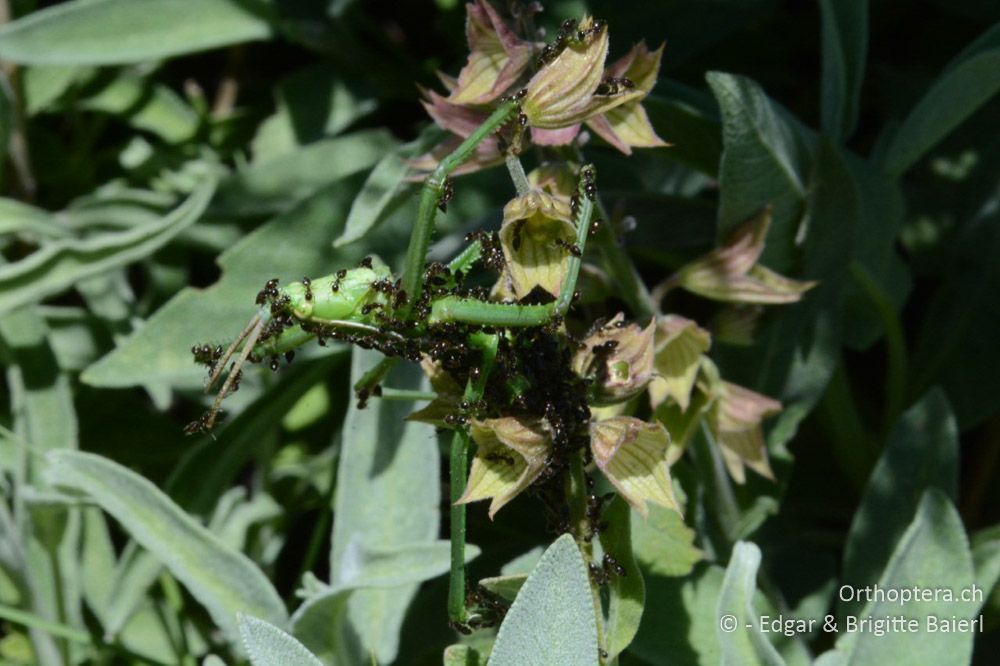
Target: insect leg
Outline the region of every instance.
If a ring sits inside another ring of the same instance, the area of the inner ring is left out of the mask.
[[[427,250],[434,229],[436,212],[445,188],[445,182],[450,173],[470,157],[481,142],[512,117],[518,108],[518,101],[511,100],[501,104],[485,122],[481,125],[450,154],[443,159],[425,181],[419,205],[417,217],[407,251],[402,278],[402,288],[411,298],[420,291],[420,281],[423,273]],[[401,308],[403,317],[409,315],[412,305],[408,303]]]

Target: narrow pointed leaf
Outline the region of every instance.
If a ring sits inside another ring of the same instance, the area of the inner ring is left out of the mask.
[[[45,245],[22,260],[0,267],[0,314],[30,302],[35,302],[63,291],[80,281],[146,257],[164,245],[198,219],[204,210],[214,190],[214,179],[210,178],[183,203],[156,223],[120,232],[97,235],[83,240],[60,240]]]
[[[198,601],[208,609],[214,620],[231,641],[239,642],[236,612],[252,613],[279,625],[286,624],[287,615],[283,602],[259,568],[243,554],[226,546],[214,535],[186,514],[148,480],[114,462],[93,454],[71,451],[55,451],[49,454],[49,479],[59,486],[84,493],[122,524],[133,538],[161,561]]]
[[[0,57],[17,63],[78,65],[87,64],[124,64],[148,61],[241,42],[267,38],[271,32],[268,22],[247,8],[248,3],[231,0],[75,0],[32,13],[4,27],[0,32]]]

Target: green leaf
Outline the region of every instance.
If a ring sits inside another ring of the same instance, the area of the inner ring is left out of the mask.
[[[352,586],[336,586],[309,598],[295,611],[290,622],[293,635],[311,651],[325,661],[338,665],[362,664],[364,651],[359,642],[358,636],[346,622],[349,601],[358,589]]]
[[[824,133],[833,141],[842,142],[852,134],[856,124],[868,45],[868,0],[854,0],[847,2],[832,0],[820,0],[822,31],[822,59],[821,122]]]
[[[1000,22],[991,27],[953,60],[911,111],[894,135],[881,160],[881,166],[890,175],[897,176],[906,171],[934,146],[1000,90]]]
[[[32,116],[38,113],[50,110],[69,88],[93,74],[96,70],[92,68],[73,65],[61,65],[49,66],[41,65],[22,68],[20,75],[26,114]]]
[[[702,552],[694,545],[695,531],[686,525],[679,512],[651,505],[649,516],[644,518],[635,512],[631,513],[631,527],[635,556],[648,571],[660,576],[684,576],[691,572],[695,564],[703,558]]]
[[[442,133],[432,126],[415,140],[402,146],[387,154],[375,165],[352,204],[343,232],[333,243],[336,248],[356,241],[361,238],[372,228],[383,221],[391,211],[400,205],[417,190],[418,184],[403,181],[411,169],[405,161],[427,151],[442,139]]]
[[[239,627],[245,649],[253,666],[322,666],[322,662],[294,638],[269,622],[242,613],[238,613]]]
[[[528,574],[510,574],[480,579],[479,584],[489,591],[502,597],[507,600],[512,602],[515,598],[527,579]]]
[[[901,617],[916,620],[917,631],[889,631],[879,637],[871,631],[850,631],[844,619],[838,624],[839,636],[834,651],[825,654],[816,662],[821,665],[894,663],[904,654],[909,664],[970,664],[975,632],[933,630],[929,625],[930,619],[975,618],[978,611],[979,601],[962,601],[959,597],[962,591],[970,589],[975,581],[972,559],[961,519],[949,499],[941,490],[931,487],[923,494],[915,515],[899,541],[877,583],[880,589],[902,591],[917,586],[923,589],[950,590],[953,598],[947,599],[944,594],[935,594],[931,600],[911,600],[903,605],[898,601],[874,599],[853,617],[883,619],[887,617]]]
[[[192,138],[199,128],[198,114],[180,98],[173,90],[161,84],[150,84],[137,74],[126,71],[93,95],[80,100],[78,107],[85,110],[98,111],[125,118],[135,128],[154,133],[168,143],[178,143]]]
[[[485,666],[486,660],[477,649],[471,646],[462,644],[455,644],[447,647],[444,652],[443,659],[443,666]]]
[[[803,139],[777,106],[768,98],[758,84],[747,78],[719,72],[708,72],[706,78],[719,104],[722,119],[724,148],[719,168],[720,196],[718,235],[722,240],[737,226],[758,213],[768,204],[774,207],[773,220],[763,258],[769,267],[781,271],[790,263],[805,196],[803,176],[807,167],[807,157]]]
[[[287,614],[283,603],[269,581],[255,564],[244,555],[222,544],[217,537],[186,514],[148,480],[114,462],[93,454],[70,451],[53,451],[48,456],[50,480],[57,485],[85,493],[102,508],[118,520],[134,539],[160,560],[194,597],[206,607],[216,623],[234,643],[239,640],[235,614],[240,611],[251,613],[283,626],[287,621]]]
[[[335,138],[323,139],[249,167],[223,180],[210,209],[211,214],[221,216],[257,216],[285,211],[329,184],[370,167],[394,147],[395,143],[390,134],[383,129],[360,131]]]
[[[753,543],[737,542],[734,547],[721,589],[715,617],[719,619],[718,636],[721,647],[720,664],[742,666],[754,664],[765,664],[775,666],[785,662],[761,630],[761,614],[754,606],[753,599],[756,589],[756,579],[761,559],[760,549]]]
[[[349,582],[331,587],[327,586],[323,591],[308,598],[292,616],[291,623],[293,634],[322,659],[331,659],[338,664],[355,662],[364,651],[358,643],[358,635],[345,622],[349,598],[379,589],[394,591],[406,586],[417,584],[446,572],[450,567],[450,542],[439,541],[435,543],[417,543],[404,545],[393,549],[363,554],[358,576]],[[478,555],[479,549],[473,546],[466,546],[466,563]]]
[[[279,83],[276,90],[277,111],[260,124],[251,145],[254,164],[261,163],[310,143],[338,134],[375,109],[376,101],[367,92],[345,82],[342,71],[333,64],[321,63],[295,72]]]
[[[21,439],[29,443],[33,451],[42,452],[49,450],[77,448],[78,428],[70,380],[60,369],[48,340],[48,328],[35,307],[25,307],[0,317],[0,341],[7,354],[6,380],[15,409],[14,430]],[[26,465],[30,472],[27,480],[36,481],[38,465]],[[0,271],[6,268],[0,264]]]
[[[555,664],[562,666],[596,666],[598,662],[597,624],[587,569],[579,549],[570,535],[563,535],[547,549],[518,594],[499,630],[489,662],[491,666],[547,666]]]
[[[41,239],[55,239],[64,238],[71,235],[70,230],[57,222],[49,212],[28,204],[12,199],[0,198],[0,237],[12,235],[34,241]]]
[[[1000,292],[1000,263],[995,258],[1000,255],[1000,194],[983,203],[981,212],[966,223],[953,246],[943,281],[931,300],[919,334],[913,361],[914,386],[922,391],[933,385],[940,385],[947,393],[961,428],[965,429],[982,422],[994,413],[1000,401],[1000,351],[988,331],[995,330],[1000,323],[1000,311],[996,306],[996,294]]]
[[[662,79],[657,85],[654,93],[643,101],[643,105],[656,132],[668,142],[673,144],[668,151],[662,151],[663,156],[677,161],[712,177],[717,175],[723,147],[720,138],[720,124],[708,95]]]
[[[186,288],[160,309],[136,332],[119,344],[118,348],[87,369],[82,376],[83,381],[94,386],[107,387],[131,386],[152,381],[176,382],[196,386],[202,383],[203,369],[192,362],[190,351],[192,345],[231,339],[241,330],[254,311],[253,297],[266,280],[276,276],[283,281],[300,279],[304,275],[322,275],[359,261],[365,248],[346,248],[339,252],[331,249],[329,240],[341,227],[353,189],[345,183],[337,183],[323,190],[287,213],[277,217],[247,235],[217,259],[223,273],[218,282],[204,290]]]
[[[16,307],[54,295],[85,279],[144,258],[164,245],[201,216],[214,190],[214,180],[210,177],[187,200],[157,223],[122,232],[102,234],[82,240],[61,240],[46,244],[36,251],[20,261],[0,267],[0,314],[8,312]]]
[[[603,517],[609,528],[599,535],[603,552],[610,555],[624,568],[625,576],[613,575],[609,582],[609,601],[605,631],[605,648],[609,659],[614,659],[631,643],[638,630],[643,613],[645,598],[645,584],[633,553],[630,517],[633,512],[621,496],[616,496],[605,510]]]
[[[906,412],[895,427],[882,455],[871,475],[865,494],[852,522],[845,547],[843,581],[856,587],[874,584],[889,558],[897,541],[912,519],[914,507],[928,488],[937,488],[951,498],[957,497],[958,479],[958,431],[948,403],[940,391],[934,390]],[[860,602],[843,603],[842,612],[859,612]]]
[[[364,550],[361,555],[361,564],[356,580],[344,582],[366,587],[396,587],[429,580],[448,572],[450,568],[450,541],[439,540],[434,542],[419,542],[386,548],[376,547]],[[468,563],[480,554],[480,548],[468,543],[465,547],[465,562]]]
[[[270,27],[263,18],[247,9],[247,3],[231,0],[74,0],[32,13],[0,29],[0,57],[14,62],[28,64],[85,65],[128,64],[164,58],[246,41],[264,39],[270,36]]]
[[[362,579],[364,575],[363,553],[383,551],[409,544],[435,544],[439,527],[439,452],[432,426],[404,420],[413,407],[407,402],[378,400],[362,410],[352,403],[344,422],[334,504],[337,517],[334,522],[330,557],[331,585],[336,588]],[[350,599],[348,617],[366,652],[372,650],[380,662],[390,662],[396,657],[400,630],[407,608],[418,590],[415,583],[392,588],[357,591]],[[353,353],[351,377],[352,385],[381,358],[380,354],[356,349]],[[417,389],[421,384],[422,374],[414,366],[398,366],[399,373],[390,380],[394,387]]]

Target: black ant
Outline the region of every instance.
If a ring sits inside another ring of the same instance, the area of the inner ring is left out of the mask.
[[[612,96],[635,88],[634,82],[625,77],[608,77],[601,81],[595,90],[594,94],[601,96]]]
[[[454,195],[454,184],[452,178],[446,177],[442,183],[441,187],[441,191],[437,206],[442,213],[446,213],[448,204],[452,199]]]

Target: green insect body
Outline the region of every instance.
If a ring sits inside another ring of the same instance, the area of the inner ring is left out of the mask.
[[[391,280],[392,274],[387,266],[363,267],[347,270],[341,278],[336,274],[314,279],[307,282],[295,282],[279,289],[279,301],[287,300],[286,311],[297,320],[321,323],[346,320],[371,324],[375,324],[374,307],[363,313],[366,305],[377,304],[381,307],[387,307],[387,299],[382,293],[373,288],[372,284],[382,280]]]

